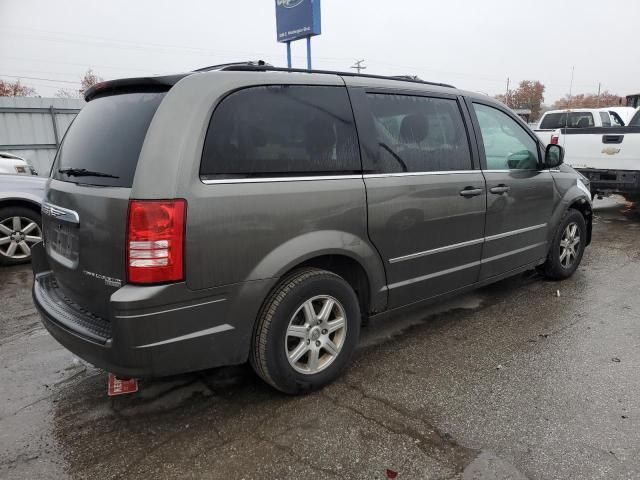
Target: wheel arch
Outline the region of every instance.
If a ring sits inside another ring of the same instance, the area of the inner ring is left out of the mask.
[[[574,200],[568,205],[567,210],[572,209],[578,210],[584,217],[587,228],[587,236],[586,245],[589,245],[591,243],[592,235],[592,224],[593,212],[591,202],[583,198],[579,198]]]
[[[0,209],[5,208],[16,207],[20,207],[27,208],[31,210],[38,215],[41,215],[41,206],[39,202],[33,200],[22,198],[2,198],[0,201]]]
[[[591,200],[583,191],[576,186],[573,186],[566,192],[553,213],[549,223],[548,238],[548,243],[551,247],[552,240],[558,227],[560,222],[567,211],[572,208],[579,211],[584,217],[587,228],[587,245],[591,242],[592,232],[592,220],[593,214]]]
[[[344,279],[352,288],[355,292],[358,298],[362,317],[366,319],[370,310],[372,294],[369,277],[363,266],[356,260],[352,257],[340,254],[330,254],[313,257],[293,267],[290,271],[300,268],[311,267],[329,271],[338,275]]]
[[[272,250],[253,270],[248,279],[263,278],[281,278],[296,269],[306,267],[320,268],[340,275],[354,288],[360,301],[363,315],[386,309],[387,297],[385,288],[386,278],[383,264],[378,254],[368,242],[351,233],[342,231],[317,231],[307,233],[292,239]]]

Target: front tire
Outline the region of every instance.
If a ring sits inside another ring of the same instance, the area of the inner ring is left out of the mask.
[[[274,290],[264,304],[258,318],[254,336],[250,361],[257,374],[276,389],[289,394],[299,394],[321,388],[336,379],[349,363],[357,345],[360,327],[360,310],[357,296],[349,284],[342,278],[334,273],[314,268],[308,268],[295,271],[285,277]]]
[[[554,236],[550,250],[546,261],[540,268],[541,273],[548,278],[555,280],[561,280],[571,277],[578,267],[581,261],[586,245],[587,232],[585,219],[579,210],[569,209],[564,215]]]

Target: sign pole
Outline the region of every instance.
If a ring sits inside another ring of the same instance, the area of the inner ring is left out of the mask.
[[[276,38],[279,43],[286,43],[287,51],[287,65],[288,69],[292,69],[292,63],[291,42],[306,39],[307,61],[307,69],[312,70],[311,45],[311,37],[317,35],[321,35],[321,9],[320,4],[321,0],[275,0],[276,14]]]

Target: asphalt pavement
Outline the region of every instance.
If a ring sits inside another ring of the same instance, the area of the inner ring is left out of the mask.
[[[322,391],[303,397],[284,396],[262,383],[247,365],[141,382],[138,394],[107,398],[107,374],[80,361],[56,343],[42,327],[29,295],[32,278],[29,265],[0,269],[0,478],[190,478],[233,479],[384,479],[397,473],[397,479],[640,479],[640,216],[631,205],[610,198],[596,203],[594,239],[574,277],[564,282],[548,282],[532,271],[448,301],[366,326],[353,366],[337,382]]]

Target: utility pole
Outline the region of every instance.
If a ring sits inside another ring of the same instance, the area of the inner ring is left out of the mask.
[[[509,103],[509,88],[510,80],[508,76],[507,81],[505,97],[505,102],[508,108],[510,106]]]
[[[601,85],[600,81],[598,86],[597,103],[597,108],[599,108],[600,102],[601,89]]]
[[[356,69],[358,74],[360,74],[361,70],[368,68],[365,66],[360,65],[366,61],[363,59],[361,60],[355,61],[355,64],[349,68]]]

